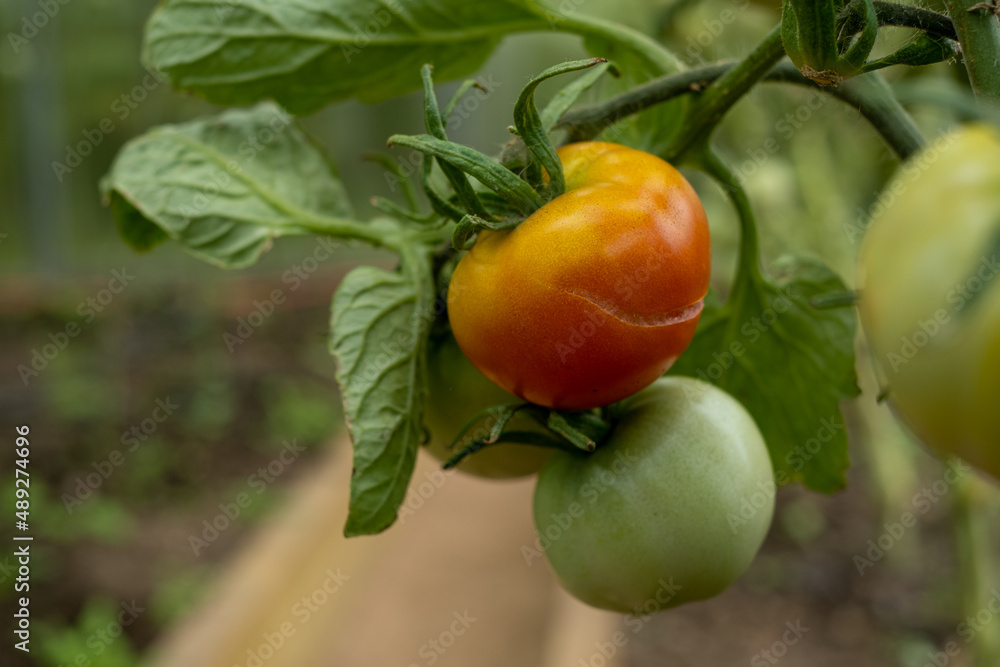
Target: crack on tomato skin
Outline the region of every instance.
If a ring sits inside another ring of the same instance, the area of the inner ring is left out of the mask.
[[[664,313],[649,315],[641,315],[624,310],[612,302],[583,290],[579,290],[564,288],[562,292],[578,297],[592,304],[610,316],[626,324],[642,327],[662,327],[689,321],[700,316],[704,306],[704,297],[696,302]]]

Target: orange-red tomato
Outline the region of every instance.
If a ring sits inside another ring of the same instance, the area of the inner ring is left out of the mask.
[[[691,342],[707,291],[710,271],[710,243],[706,215],[695,192],[678,171],[656,156],[616,144],[584,141],[559,149],[566,177],[566,192],[547,203],[510,231],[483,232],[455,269],[448,295],[449,318],[458,344],[475,366],[500,387],[530,402],[561,409],[584,409],[608,404],[634,394],[660,377]]]

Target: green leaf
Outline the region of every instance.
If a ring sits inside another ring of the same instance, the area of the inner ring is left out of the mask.
[[[630,117],[619,121],[604,131],[600,139],[622,144],[654,154],[661,154],[669,147],[681,129],[685,111],[690,103],[687,96],[680,96],[670,101],[656,105]],[[610,60],[621,73],[618,78],[605,77],[594,88],[598,90],[601,98],[610,98],[665,74],[672,74],[680,71],[680,67],[667,71],[656,68],[646,59],[622,45],[595,37],[589,36],[585,40],[585,46],[592,55]]]
[[[248,104],[271,97],[295,114],[311,113],[336,100],[354,97],[367,102],[382,101],[420,88],[419,67],[426,62],[434,63],[439,81],[462,77],[479,69],[505,34],[548,27],[539,9],[529,0],[301,0],[292,3],[270,0],[167,0],[154,12],[147,26],[144,49],[147,62],[167,74],[177,88],[191,91],[215,103],[231,105]]]
[[[427,298],[418,286],[431,279],[429,273],[421,278],[401,273],[391,273],[369,266],[360,266],[346,276],[334,296],[331,321],[332,333],[330,351],[337,361],[337,374],[354,449],[354,471],[351,482],[350,509],[345,531],[346,536],[375,534],[389,527],[395,520],[412,474],[423,430],[422,421],[426,387],[426,342],[429,317],[423,306]]]
[[[228,269],[253,265],[278,236],[303,233],[300,224],[304,219],[351,215],[345,191],[322,154],[297,127],[290,116],[274,104],[265,103],[248,110],[236,110],[178,125],[161,126],[125,144],[101,185],[123,238],[136,250],[147,250],[168,237],[202,260]],[[352,221],[342,221],[347,231]]]
[[[109,204],[119,232],[128,245],[141,253],[149,250],[170,238],[162,228],[150,222],[124,198],[111,191]]]
[[[775,283],[747,274],[737,284],[729,300],[720,308],[707,299],[694,341],[671,369],[669,373],[696,377],[714,383],[740,400],[753,416],[765,437],[779,484],[796,480],[817,491],[832,492],[845,486],[844,472],[848,466],[847,439],[838,402],[858,395],[854,362],[855,315],[852,307],[817,309],[810,304],[814,296],[847,291],[841,280],[819,261],[787,257],[777,263],[778,278]]]

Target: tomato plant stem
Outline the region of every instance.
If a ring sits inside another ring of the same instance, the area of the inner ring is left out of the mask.
[[[876,72],[855,77],[846,81],[839,86],[838,96],[859,111],[885,140],[902,161],[924,148],[926,140],[909,114],[901,105],[882,75]]]
[[[385,218],[380,218],[363,223],[351,220],[313,216],[302,216],[295,226],[304,234],[312,234],[365,242],[373,246],[395,251],[404,261],[417,259],[415,248],[432,249],[450,238],[453,227],[449,225],[427,228],[402,227],[396,221]]]
[[[338,218],[309,215],[303,215],[298,218],[294,227],[304,234],[312,234],[347,239],[359,240],[374,246],[398,250],[404,230],[394,222],[383,218],[384,224],[378,224],[374,221],[362,222]]]
[[[915,124],[879,74],[863,76],[836,87],[822,87],[805,77],[790,62],[782,62],[771,69],[764,77],[765,81],[790,83],[807,86],[840,99],[860,112],[876,129],[901,159],[905,159],[924,146],[924,140]],[[653,80],[605,102],[579,108],[566,113],[555,127],[566,130],[569,141],[582,141],[591,139],[606,127],[621,119],[655,105],[685,94],[696,94],[699,89],[717,80],[735,67],[734,63],[725,61]]]
[[[668,161],[674,161],[709,135],[729,109],[748,91],[772,69],[785,54],[779,23],[752,52],[713,83],[699,97],[698,101],[689,111],[685,125],[674,144],[667,151],[665,157]]]
[[[820,86],[806,78],[790,63],[785,62],[778,65],[768,73],[768,80],[812,86],[817,90],[836,97],[856,110],[869,122],[901,160],[905,160],[924,146],[926,141],[910,115],[900,104],[894,93],[879,73],[871,73],[853,78],[835,87]]]
[[[575,33],[585,37],[590,36],[603,39],[625,47],[641,56],[657,69],[665,73],[677,72],[683,69],[681,61],[667,48],[652,38],[638,31],[620,24],[584,15],[578,12],[567,14],[545,13],[553,28]]]
[[[722,185],[735,208],[740,222],[741,241],[735,282],[732,289],[734,293],[741,288],[744,280],[760,277],[757,230],[755,218],[748,198],[741,184],[733,171],[706,143],[698,154],[698,163],[714,178]]]
[[[942,86],[940,81],[928,84],[918,79],[897,84],[892,87],[899,102],[907,105],[924,104],[943,108],[956,115],[959,122],[965,123],[977,121],[988,121],[1000,126],[1000,106],[995,107],[980,105],[971,91],[955,82]]]
[[[993,104],[1000,104],[1000,36],[1000,23],[996,14],[989,7],[990,3],[977,2],[976,0],[944,0],[958,36],[972,87],[978,97]]]
[[[948,17],[931,10],[913,6],[876,0],[873,4],[875,9],[879,26],[894,26],[911,28],[949,39],[958,41],[958,37],[951,21]],[[859,33],[864,28],[863,15],[846,9],[841,15],[843,22],[839,30],[839,39]]]
[[[735,66],[733,61],[722,61],[701,67],[657,78],[649,82],[635,87],[605,102],[577,108],[564,114],[556,125],[556,129],[564,129],[568,131],[570,141],[579,141],[592,139],[605,128],[624,118],[656,105],[670,100],[682,95],[694,93],[704,88]]]

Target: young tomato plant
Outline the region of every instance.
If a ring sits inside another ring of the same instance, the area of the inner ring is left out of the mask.
[[[716,126],[745,94],[764,80],[808,87],[844,101],[867,120],[901,160],[917,155],[927,142],[877,70],[897,64],[919,66],[964,56],[972,90],[983,105],[1000,99],[999,29],[989,3],[947,0],[951,17],[911,6],[865,0],[783,1],[780,21],[745,58],[688,69],[660,42],[615,22],[550,9],[530,0],[326,0],[294,5],[250,0],[222,11],[210,3],[164,0],[147,25],[145,56],[178,87],[220,105],[257,105],[151,131],[125,145],[101,186],[124,240],[140,251],[170,239],[200,259],[232,270],[254,264],[279,237],[312,234],[355,240],[395,252],[400,264],[390,271],[360,265],[346,276],[332,299],[330,343],[355,454],[346,535],[376,534],[394,523],[423,443],[448,466],[491,478],[541,473],[534,507],[539,534],[549,535],[553,517],[574,517],[545,552],[568,589],[593,605],[628,611],[652,598],[662,607],[715,595],[747,568],[770,524],[774,496],[734,530],[730,515],[761,488],[797,482],[822,493],[844,488],[848,457],[841,401],[856,396],[854,295],[834,272],[816,260],[789,255],[762,269],[755,221],[748,196],[711,141]],[[865,262],[866,318],[874,348],[885,355],[899,336],[935,312],[938,283],[912,290],[900,276],[920,273],[923,260],[966,266],[996,232],[996,135],[976,129],[971,146],[943,157],[904,209],[873,228]],[[998,328],[995,289],[971,299],[956,323],[889,383],[893,402],[928,442],[996,472]],[[390,136],[388,145],[418,151],[424,159],[415,184],[384,158],[406,201],[374,200],[379,215],[360,221],[324,153],[300,130],[294,118],[348,97],[374,103],[423,86],[425,134]],[[495,158],[448,140],[448,119],[475,82],[467,81],[440,107],[432,78],[457,79],[477,71],[507,34],[551,30],[580,35],[592,58],[553,65],[527,83],[513,107],[512,139]],[[724,188],[738,214],[741,234],[736,272],[724,303],[709,288],[709,232],[703,206],[677,167],[702,169]],[[941,192],[959,190],[961,241],[940,242]],[[578,517],[588,476],[610,470],[619,481]],[[909,28],[913,38],[887,56],[871,57],[884,26]],[[534,95],[546,80],[577,74],[540,109]],[[577,100],[611,75],[619,81],[583,106]],[[682,588],[661,601],[655,586],[673,575]],[[372,20],[379,38],[357,42]],[[625,455],[637,457],[635,466],[615,469]],[[964,177],[966,167],[978,164],[979,180]],[[720,354],[733,361],[716,371]]]

